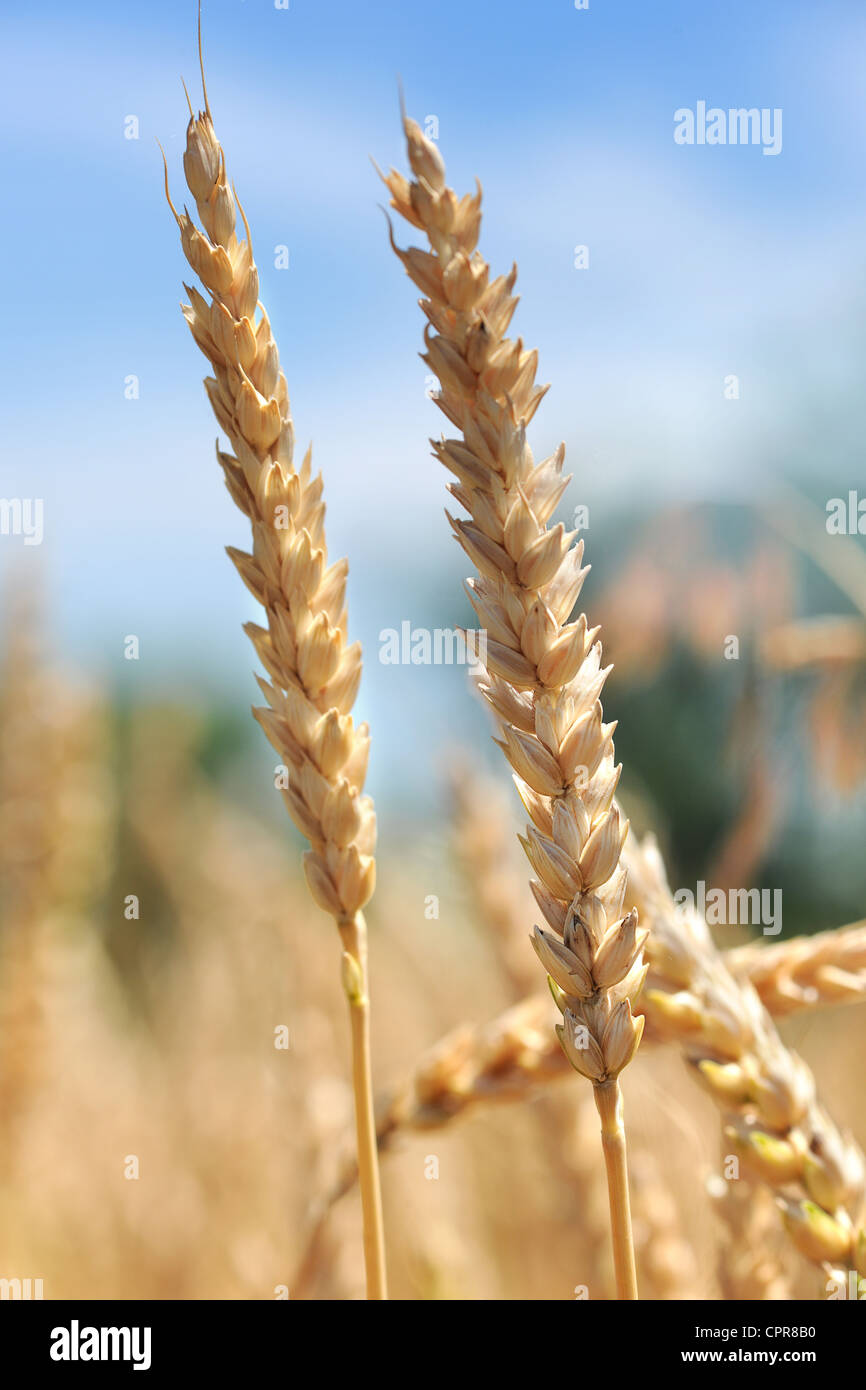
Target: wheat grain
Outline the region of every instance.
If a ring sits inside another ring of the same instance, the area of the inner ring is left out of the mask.
[[[628,828],[613,800],[618,777],[610,725],[604,724],[600,695],[608,672],[601,667],[601,646],[583,615],[569,622],[585,577],[582,542],[549,522],[569,480],[562,477],[563,448],[536,466],[525,434],[545,391],[534,383],[538,354],[505,337],[516,303],[512,293],[517,271],[490,281],[488,266],[476,249],[480,224],[480,192],[459,199],[447,185],[440,153],[416,123],[404,117],[411,181],[394,171],[384,177],[394,209],[426,235],[430,250],[392,248],[424,295],[421,306],[428,320],[423,358],[441,382],[436,403],[462,436],[433,443],[434,454],[457,479],[448,488],[470,520],[450,519],[454,535],[479,573],[466,587],[486,636],[482,692],[501,722],[503,750],[512,767],[531,823],[521,841],[537,877],[532,887],[551,930],[536,928],[532,944],[555,986],[554,995],[564,1017],[558,1035],[573,1067],[593,1082],[609,1176],[613,1236],[620,1296],[636,1298],[619,1076],[638,1048],[642,1026],[631,1010],[644,978],[636,913],[622,913],[625,884],[619,856]]]
[[[371,799],[362,794],[370,743],[366,725],[355,726],[350,713],[361,677],[361,647],[348,641],[345,601],[347,562],[327,563],[321,476],[313,478],[309,450],[299,470],[293,465],[294,433],[287,386],[267,314],[259,302],[259,279],[246,218],[227,181],[224,153],[216,136],[205,89],[205,110],[195,116],[191,107],[183,169],[204,230],[198,229],[187,211],[175,215],[185,256],[208,294],[186,286],[190,302],[182,308],[193,337],[215,371],[204,383],[216,417],[235,452],[217,452],[229,493],[252,526],[252,553],[229,548],[228,552],[246,586],[266,611],[267,628],[250,622],[245,628],[268,675],[257,679],[267,703],[253,713],[289,771],[283,795],[294,822],[311,845],[303,862],[313,900],[336,919],[343,945],[343,983],[350,1009],[369,1297],[385,1297],[383,1237],[370,1079],[366,928],[361,912],[374,890],[375,815]],[[243,219],[246,239],[236,236],[236,207]]]

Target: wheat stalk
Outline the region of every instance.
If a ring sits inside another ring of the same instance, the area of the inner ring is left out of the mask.
[[[455,536],[479,573],[466,587],[486,635],[484,695],[502,724],[502,749],[510,763],[530,819],[523,845],[536,876],[532,889],[552,931],[536,928],[532,944],[551,979],[563,1019],[558,1036],[573,1067],[593,1082],[609,1182],[613,1242],[620,1297],[637,1297],[628,1202],[625,1143],[619,1075],[635,1053],[643,1027],[630,1007],[644,980],[636,913],[622,913],[625,884],[619,856],[628,828],[613,800],[620,770],[614,764],[613,725],[605,725],[599,696],[608,672],[601,667],[601,647],[583,615],[569,622],[583,582],[582,542],[549,521],[569,480],[562,477],[563,448],[536,466],[525,433],[545,392],[535,384],[537,354],[504,336],[517,303],[512,294],[517,271],[491,281],[488,266],[476,249],[480,223],[480,192],[460,198],[446,185],[443,162],[434,144],[404,115],[411,181],[394,171],[384,177],[394,209],[426,235],[430,250],[393,248],[424,297],[426,362],[442,383],[436,403],[462,436],[433,443],[434,454],[456,478],[448,487],[470,520],[449,519]]]
[[[349,645],[345,604],[347,562],[327,563],[321,476],[313,478],[309,450],[299,470],[293,465],[294,435],[287,387],[267,314],[259,302],[259,281],[246,217],[228,184],[223,150],[217,140],[205,88],[205,110],[194,116],[191,107],[183,169],[204,230],[199,230],[186,210],[176,217],[185,256],[208,294],[186,286],[190,302],[182,308],[193,337],[215,371],[204,383],[217,420],[231,442],[234,453],[217,452],[229,493],[252,526],[252,552],[228,551],[245,584],[267,613],[267,628],[250,622],[245,628],[270,679],[257,678],[267,704],[253,713],[288,768],[288,786],[282,791],[291,816],[311,847],[303,857],[307,881],[315,902],[334,917],[342,939],[343,985],[349,1006],[368,1297],[386,1298],[381,1202],[372,1104],[366,928],[362,912],[375,887],[375,816],[371,799],[363,794],[369,744],[367,725],[355,726],[350,713],[362,674],[359,644]],[[236,236],[236,206],[243,220],[246,240]]]
[[[794,938],[769,945],[749,944],[725,953],[725,964],[736,977],[748,979],[757,991],[768,1010],[775,1017],[825,1006],[862,1003],[866,998],[866,921],[812,935]]]

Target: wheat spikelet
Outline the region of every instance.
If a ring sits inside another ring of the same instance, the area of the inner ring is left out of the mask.
[[[736,977],[748,979],[757,991],[768,1010],[775,1017],[825,1006],[861,1003],[866,997],[866,921],[807,937],[794,938],[769,945],[750,944],[726,952],[725,963]]]
[[[309,450],[299,470],[294,467],[294,432],[287,387],[267,314],[259,301],[259,281],[246,218],[227,181],[224,153],[217,139],[205,90],[205,110],[196,116],[191,107],[183,169],[203,230],[198,229],[186,209],[178,216],[165,189],[179,228],[184,254],[208,294],[186,285],[190,302],[182,308],[193,337],[215,372],[204,382],[215,416],[231,442],[234,453],[217,452],[229,493],[252,526],[252,553],[228,549],[244,583],[266,612],[267,628],[251,623],[245,626],[269,679],[257,678],[267,704],[253,713],[288,769],[288,786],[282,790],[290,815],[311,846],[303,858],[306,878],[314,900],[337,921],[343,944],[343,985],[350,1007],[362,1177],[369,1296],[384,1297],[384,1263],[370,1085],[366,934],[362,911],[375,887],[375,815],[371,799],[363,794],[369,747],[367,725],[354,726],[351,711],[361,677],[361,647],[348,641],[345,597],[347,562],[327,562],[321,476],[313,478]],[[240,212],[247,237],[238,240],[236,211]]]
[[[436,403],[462,436],[432,443],[434,454],[456,478],[448,487],[470,520],[449,519],[455,536],[478,572],[466,588],[486,636],[482,692],[502,725],[501,747],[511,765],[530,820],[522,843],[534,871],[533,891],[552,931],[536,928],[532,944],[552,981],[563,1018],[558,1034],[572,1066],[593,1082],[611,1183],[613,1235],[621,1294],[636,1298],[618,1076],[634,1055],[643,1027],[631,1010],[644,978],[636,913],[622,911],[625,884],[619,856],[628,828],[613,800],[618,777],[612,738],[615,725],[604,723],[600,695],[608,672],[601,667],[601,647],[583,615],[570,622],[585,576],[582,541],[549,522],[569,480],[562,477],[563,448],[536,466],[525,433],[545,392],[535,384],[537,354],[505,336],[516,305],[512,292],[517,270],[491,281],[487,264],[476,249],[480,225],[480,192],[459,199],[447,185],[440,153],[416,123],[404,117],[411,181],[394,171],[384,177],[394,209],[426,235],[430,250],[393,248],[424,297],[426,362],[442,383]]]

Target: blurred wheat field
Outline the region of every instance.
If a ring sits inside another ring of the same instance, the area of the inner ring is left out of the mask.
[[[336,1203],[301,1288],[293,1287],[315,1198],[329,1190],[351,1150],[351,1092],[345,1064],[346,1026],[334,1003],[335,941],[297,872],[295,847],[269,818],[243,807],[201,766],[202,719],[176,705],[143,705],[120,716],[103,694],[50,667],[39,653],[38,621],[21,611],[7,633],[2,669],[0,1022],[0,1274],[43,1279],[48,1298],[363,1298],[360,1219],[354,1190]],[[539,1087],[527,1104],[480,1105],[453,1126],[403,1136],[382,1157],[391,1295],[404,1299],[569,1299],[584,1284],[594,1299],[612,1296],[603,1171],[595,1132],[569,1079]],[[451,817],[393,862],[385,858],[372,915],[376,1077],[383,1092],[405,1081],[415,1058],[450,1030],[508,1007],[521,993],[495,932],[504,904],[479,904],[456,830],[461,818],[443,777],[442,800]],[[725,1296],[725,1232],[718,1219],[719,1140],[714,1106],[697,1092],[674,1048],[643,1048],[624,1083],[630,1120],[635,1238],[643,1297],[713,1299]],[[813,1066],[827,1107],[862,1136],[866,1119],[860,1075],[864,1006],[784,1020],[784,1036]],[[785,1247],[773,1212],[762,1237],[761,1261],[779,1262],[787,1295],[820,1296],[820,1278]],[[495,865],[512,922],[534,920],[530,896],[515,861]],[[429,921],[419,883],[439,886],[439,917]],[[476,980],[499,979],[499,996],[479,999]],[[501,804],[491,811],[494,855],[498,820],[509,815]],[[532,956],[523,933],[512,959]],[[140,916],[128,917],[128,895],[138,896]]]

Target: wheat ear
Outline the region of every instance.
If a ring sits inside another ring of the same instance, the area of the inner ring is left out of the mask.
[[[383,1227],[372,1097],[366,931],[362,910],[375,888],[375,815],[371,799],[362,793],[369,748],[367,725],[354,726],[351,711],[361,676],[360,646],[348,643],[345,597],[347,563],[327,564],[321,476],[313,477],[309,450],[299,471],[293,464],[294,434],[286,383],[266,312],[259,302],[259,280],[244,212],[245,241],[236,236],[236,199],[227,182],[224,153],[216,137],[205,89],[205,112],[190,115],[183,169],[204,230],[199,230],[186,210],[176,217],[185,256],[210,296],[186,286],[190,301],[182,310],[194,338],[215,371],[204,383],[216,417],[235,453],[217,452],[229,493],[252,525],[252,552],[228,551],[246,586],[266,611],[267,628],[250,622],[245,628],[270,679],[256,678],[268,704],[253,713],[288,769],[288,787],[282,791],[291,816],[311,846],[304,856],[306,879],[315,902],[335,918],[342,939],[343,985],[349,1007],[368,1298],[386,1298]]]
[[[750,944],[726,952],[725,963],[736,977],[748,979],[757,990],[763,1002],[774,1017],[825,1006],[861,1003],[866,999],[866,922],[857,922],[848,926],[822,932],[814,936],[793,938],[770,945]]]
[[[650,948],[650,973],[643,1003],[660,1035],[679,1042],[696,1078],[701,1081],[721,1111],[728,1150],[769,1186],[779,1200],[789,1234],[800,1252],[836,1276],[840,1268],[866,1270],[866,1227],[863,1220],[866,1197],[866,1159],[853,1139],[840,1133],[818,1101],[814,1077],[804,1061],[784,1045],[752,985],[734,980],[712,943],[706,924],[695,912],[685,912],[673,902],[659,854],[648,836],[630,864],[630,884],[638,899],[648,904],[653,927]]]
[[[490,282],[488,266],[476,249],[480,223],[480,192],[460,198],[446,185],[443,159],[415,122],[404,117],[411,181],[394,171],[384,177],[394,209],[426,235],[430,250],[393,248],[424,297],[426,362],[442,383],[436,403],[462,436],[433,443],[434,454],[456,478],[448,487],[470,520],[449,519],[455,536],[479,573],[468,584],[469,597],[486,635],[484,694],[502,724],[502,748],[511,765],[530,820],[523,846],[537,876],[532,889],[552,931],[536,928],[532,944],[550,977],[564,1019],[558,1034],[572,1066],[593,1082],[608,1176],[617,1281],[620,1297],[636,1298],[619,1075],[638,1047],[642,1026],[630,1007],[644,980],[636,913],[622,913],[625,883],[619,856],[628,829],[613,801],[619,770],[614,764],[613,725],[605,725],[599,698],[607,673],[601,666],[601,647],[583,615],[569,622],[583,582],[582,542],[549,521],[569,480],[562,477],[563,448],[536,466],[525,433],[545,391],[534,383],[538,355],[504,336],[517,303],[512,293],[517,270]]]

